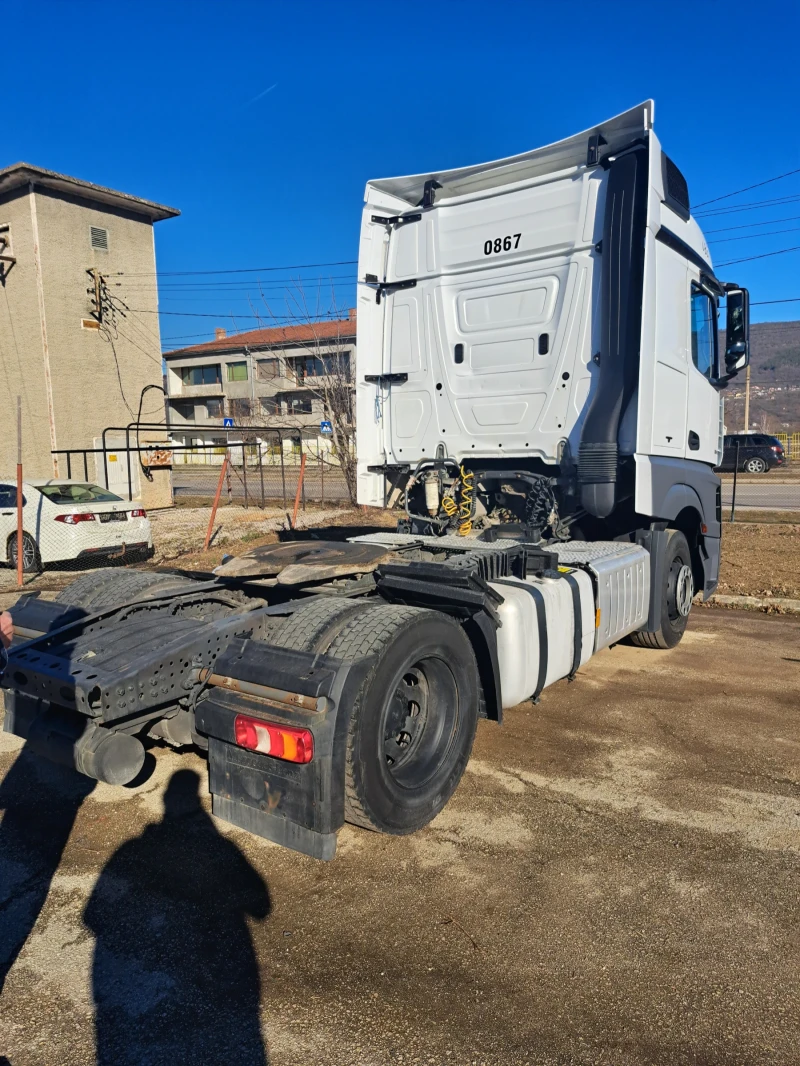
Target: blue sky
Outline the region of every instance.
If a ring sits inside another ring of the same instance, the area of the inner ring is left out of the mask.
[[[267,298],[274,314],[285,314],[285,287],[300,276],[313,302],[320,284],[320,310],[329,310],[333,285],[339,307],[353,302],[355,267],[350,265],[242,274],[169,274],[355,260],[363,189],[367,178],[453,167],[510,155],[567,136],[652,96],[656,102],[656,131],[687,177],[694,205],[800,167],[798,132],[800,4],[697,1],[691,5],[493,0],[410,0],[390,5],[352,0],[185,2],[42,0],[35,5],[5,4],[3,65],[4,93],[0,166],[22,160],[174,205],[183,216],[157,225],[163,337],[170,347],[207,339],[216,325],[251,329]],[[800,173],[714,205],[727,211],[702,219],[716,264],[800,245],[800,178]],[[754,302],[800,297],[800,250],[723,268],[719,273],[750,287]],[[800,319],[799,302],[753,306],[753,321]],[[795,196],[781,204],[730,211],[736,206]]]

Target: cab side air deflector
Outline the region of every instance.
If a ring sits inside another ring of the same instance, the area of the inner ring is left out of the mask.
[[[602,244],[601,295],[601,339],[597,388],[592,395],[582,431],[578,457],[578,473],[583,508],[596,517],[607,517],[615,507],[618,457],[618,434],[621,415],[636,386],[639,365],[648,187],[648,148],[644,142],[633,146],[610,161]]]

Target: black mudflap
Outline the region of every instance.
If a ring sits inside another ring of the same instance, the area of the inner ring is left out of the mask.
[[[209,772],[214,814],[244,829],[289,848],[320,859],[331,859],[335,853],[337,832],[344,822],[344,762],[350,707],[371,661],[348,664],[321,655],[278,648],[257,640],[235,640],[215,663],[214,673],[234,680],[232,686],[212,687],[196,707],[196,729],[209,737]],[[238,713],[279,724],[308,729],[313,734],[314,754],[309,764],[297,764],[239,747],[235,742],[234,722]],[[236,682],[267,687],[287,698],[278,700],[234,690]],[[292,694],[310,698],[304,707],[293,706]],[[316,703],[320,709],[307,708]]]

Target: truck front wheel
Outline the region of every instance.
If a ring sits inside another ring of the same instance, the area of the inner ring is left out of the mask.
[[[361,686],[352,709],[347,742],[345,806],[346,821],[389,834],[408,834],[424,826],[442,810],[457,786],[469,758],[477,724],[480,681],[472,648],[461,627],[449,617],[420,608],[384,605],[360,611],[332,642],[327,654],[349,662],[374,656],[375,662]]]
[[[671,649],[679,643],[685,630],[694,595],[694,585],[691,553],[685,536],[680,530],[668,530],[668,538],[665,547],[659,600],[660,606],[660,616],[658,628],[654,631],[633,633],[630,637],[632,643],[639,646],[656,649]]]

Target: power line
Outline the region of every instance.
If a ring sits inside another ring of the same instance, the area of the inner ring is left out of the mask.
[[[800,201],[800,195],[792,195],[785,197],[748,203],[731,207],[719,208],[708,211],[699,211],[695,217],[709,217],[748,210]]]
[[[296,322],[296,316],[266,316],[241,314],[230,311],[217,313],[158,311],[143,309],[129,309],[134,313],[165,315],[184,317],[210,317],[218,319],[223,318],[242,318],[253,319],[260,322],[282,321]],[[338,318],[343,321],[341,312],[327,312],[314,317],[318,318]]]
[[[144,282],[135,281],[124,286],[126,291],[141,291],[154,292],[154,284],[158,285],[159,291],[172,290],[243,289],[261,285],[261,278],[230,281],[201,281],[195,282],[191,281],[159,282],[157,280]],[[349,272],[345,274],[323,275],[308,277],[269,278],[267,282],[270,286],[282,286],[302,284],[325,283],[330,281],[345,280],[356,282],[358,280],[354,272]],[[126,283],[116,282],[115,287],[121,287]]]
[[[800,302],[800,297],[795,298],[788,298],[763,301],[752,301],[750,306],[796,302]],[[767,325],[771,323],[760,323],[763,325]]]
[[[720,238],[708,242],[709,244],[722,243],[747,239],[759,239],[765,237],[791,232],[797,232],[800,227],[792,227],[776,231],[769,231],[765,233],[746,235],[741,235],[736,237]]]
[[[740,194],[776,181],[795,174],[800,173],[800,167],[777,176],[735,191],[717,197],[708,201],[695,205],[696,209]]]
[[[351,265],[357,265],[358,260],[344,261],[321,262],[306,264],[294,264],[278,266],[266,266],[255,268],[243,268],[216,270],[192,271],[179,271],[115,272],[106,276],[146,277],[153,276],[163,277],[209,275],[244,273],[272,272],[280,270],[301,269],[307,269],[330,266]]]
[[[800,246],[794,246],[792,247],[783,249],[758,255],[743,258],[732,261],[729,261],[717,264],[717,267],[723,267],[773,256],[792,252],[800,250]]]
[[[705,234],[725,232],[730,232],[744,228],[752,228],[776,224],[787,221],[792,221],[800,219],[800,216],[791,216],[784,218],[755,223],[745,224],[739,226],[725,227],[715,230],[704,230]]]

